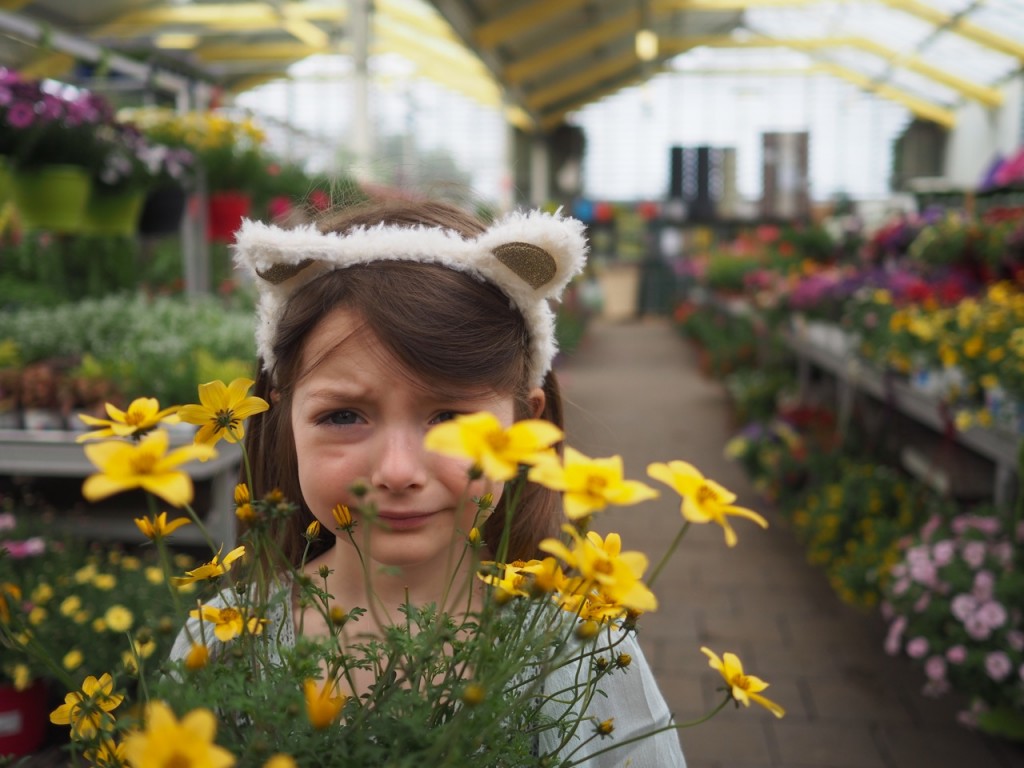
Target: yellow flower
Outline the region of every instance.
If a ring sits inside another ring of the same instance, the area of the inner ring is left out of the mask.
[[[208,646],[200,643],[193,643],[186,657],[184,662],[187,669],[194,671],[205,667],[209,660],[210,654]]]
[[[48,616],[47,610],[41,606],[35,606],[28,612],[28,620],[31,625],[36,626],[40,625]]]
[[[331,508],[331,513],[338,529],[346,530],[352,528],[353,524],[353,520],[351,512],[348,506],[340,503]]]
[[[105,591],[110,591],[116,586],[117,582],[115,575],[100,573],[93,576],[92,583],[95,588]]]
[[[236,443],[244,437],[244,420],[269,408],[268,403],[261,398],[246,395],[255,381],[245,378],[237,378],[226,386],[223,381],[217,380],[200,385],[198,389],[200,404],[185,405],[178,411],[182,421],[201,426],[194,438],[197,444],[215,445],[222,437],[230,443]]]
[[[751,700],[767,709],[778,718],[782,718],[786,711],[779,705],[760,695],[760,692],[767,688],[768,684],[754,676],[744,674],[742,664],[736,655],[728,652],[724,653],[722,658],[706,647],[702,647],[701,651],[709,658],[709,666],[718,671],[730,688],[730,694],[732,698],[748,707]]]
[[[65,654],[62,660],[63,667],[69,671],[72,671],[78,668],[82,663],[84,659],[83,653],[78,649],[73,649]]]
[[[97,501],[120,492],[140,488],[158,496],[172,506],[178,507],[189,503],[193,496],[192,480],[187,473],[178,469],[179,465],[196,458],[205,459],[217,455],[212,447],[197,445],[184,446],[167,453],[169,438],[165,431],[159,430],[148,435],[137,445],[113,441],[85,446],[86,457],[101,471],[88,477],[83,485],[83,495],[90,501]]]
[[[169,423],[178,423],[179,419],[175,414],[179,407],[175,406],[160,410],[158,400],[151,398],[138,398],[131,402],[126,411],[122,411],[110,403],[105,404],[106,413],[111,417],[108,421],[80,413],[79,418],[86,424],[100,429],[78,436],[76,442],[113,437],[138,437],[152,429],[162,422]]]
[[[621,537],[616,533],[609,533],[605,539],[592,530],[583,538],[572,525],[566,525],[562,528],[573,540],[574,547],[570,550],[565,544],[556,539],[545,539],[539,544],[539,549],[555,556],[577,572],[587,585],[596,588],[603,603],[613,603],[622,608],[640,612],[652,611],[657,608],[657,601],[654,595],[641,580],[649,562],[645,554],[637,551],[621,551]]]
[[[162,512],[158,515],[154,515],[149,518],[134,518],[134,522],[141,532],[150,540],[155,541],[170,535],[179,528],[192,522],[187,518],[181,517],[167,523],[167,512]]]
[[[670,486],[682,497],[681,512],[686,520],[696,523],[714,522],[724,528],[726,544],[730,547],[735,546],[737,537],[727,518],[731,516],[744,517],[767,529],[767,520],[751,510],[732,505],[735,495],[714,481],[706,478],[691,464],[681,461],[673,461],[668,463],[652,463],[648,468],[649,476]]]
[[[70,617],[81,609],[82,606],[80,597],[76,595],[70,595],[61,602],[59,607],[59,611],[63,616]]]
[[[52,586],[45,582],[37,585],[31,594],[32,601],[37,604],[44,604],[53,598],[54,592]]]
[[[235,763],[235,758],[228,751],[214,743],[216,732],[216,720],[212,712],[204,708],[198,708],[186,714],[179,722],[170,707],[162,701],[151,701],[146,707],[145,730],[128,734],[124,740],[125,755],[129,763],[136,768],[225,768]]]
[[[337,693],[336,685],[329,681],[325,681],[321,686],[314,679],[306,679],[303,685],[303,689],[306,706],[307,715],[314,729],[323,729],[336,722],[347,698],[345,695]]]
[[[467,459],[488,478],[497,481],[514,479],[521,464],[532,465],[550,460],[552,456],[551,446],[563,439],[562,431],[547,421],[532,419],[515,422],[507,428],[503,428],[497,417],[490,413],[482,412],[457,416],[452,420],[436,425],[427,433],[424,443],[427,450],[450,456]]]
[[[297,768],[297,764],[294,759],[289,755],[281,753],[273,755],[264,763],[263,768]]]
[[[570,447],[566,447],[563,466],[553,462],[534,466],[529,473],[529,479],[550,489],[564,492],[563,500],[566,517],[573,521],[584,518],[596,511],[601,511],[609,505],[630,505],[657,497],[658,492],[638,481],[624,480],[622,460],[620,456],[592,459]]]
[[[306,528],[305,534],[308,539],[315,539],[320,535],[321,525],[318,520],[314,520]]]
[[[208,605],[203,605],[200,610],[192,610],[189,615],[193,618],[208,622],[214,625],[214,635],[223,642],[227,642],[247,631],[251,634],[260,634],[266,621],[253,617],[246,618],[242,611],[230,606],[221,609]]]
[[[66,694],[65,703],[50,713],[50,722],[60,725],[70,725],[73,738],[80,740],[89,740],[102,731],[111,731],[114,726],[114,719],[110,712],[119,706],[124,698],[121,694],[113,694],[113,681],[109,674],[105,673],[98,679],[91,675],[86,677],[82,684],[81,690]]]
[[[522,561],[518,561],[510,564],[501,565],[492,563],[498,570],[497,574],[486,572],[476,574],[481,580],[497,590],[497,599],[503,603],[516,596],[522,597],[529,596],[525,589],[527,578],[521,573]]]
[[[234,562],[245,554],[245,547],[240,545],[225,555],[222,562],[219,558],[220,552],[213,557],[211,561],[191,571],[187,571],[185,577],[175,577],[171,580],[177,586],[189,584],[197,581],[214,579],[227,573]]]
[[[115,632],[124,632],[131,628],[134,620],[134,617],[131,611],[123,605],[113,605],[104,613],[104,619],[109,629]]]
[[[235,486],[233,497],[236,506],[240,506],[249,503],[251,500],[249,488],[245,483],[240,483]]]
[[[156,585],[163,583],[164,579],[164,571],[160,567],[154,566],[147,566],[144,570],[144,576],[149,583]]]
[[[117,743],[108,739],[102,739],[97,747],[84,750],[83,755],[88,765],[109,768],[126,765],[126,759],[123,743]]]
[[[27,689],[33,680],[31,671],[27,665],[19,663],[15,665],[12,674],[13,685],[17,691],[22,691]]]
[[[22,593],[19,587],[9,582],[5,582],[0,585],[0,623],[6,624],[10,623],[11,617],[11,603],[21,601]]]

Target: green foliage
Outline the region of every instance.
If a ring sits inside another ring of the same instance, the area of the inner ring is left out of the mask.
[[[195,384],[201,372],[211,378],[231,378],[215,374],[218,370],[233,373],[245,369],[251,374],[254,359],[252,313],[248,307],[231,311],[214,297],[150,297],[140,294],[121,294],[49,307],[20,309],[0,314],[0,341],[11,339],[18,345],[25,363],[52,358],[76,358],[89,354],[126,397],[153,396],[165,404],[191,402],[195,397]]]

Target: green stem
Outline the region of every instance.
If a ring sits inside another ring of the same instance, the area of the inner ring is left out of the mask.
[[[731,696],[726,696],[721,703],[708,713],[697,719],[683,723],[673,723],[635,736],[620,742],[616,742],[601,750],[589,754],[581,761],[563,764],[563,768],[571,768],[596,757],[627,745],[641,741],[670,730],[680,730],[702,724],[716,715],[731,701]]]
[[[663,569],[680,544],[687,531],[691,524],[690,520],[686,520],[683,525],[655,568],[652,573],[647,582],[648,589],[653,589],[654,584]]]

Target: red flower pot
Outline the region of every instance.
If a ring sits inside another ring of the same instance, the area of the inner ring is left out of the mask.
[[[233,243],[235,233],[240,227],[243,218],[249,215],[251,207],[251,197],[243,192],[235,191],[210,192],[208,200],[208,214],[207,237],[212,242],[220,242]]]
[[[24,690],[19,691],[10,685],[0,685],[0,755],[11,754],[18,756],[28,755],[36,751],[42,744],[48,722],[46,685],[42,680],[37,680]]]

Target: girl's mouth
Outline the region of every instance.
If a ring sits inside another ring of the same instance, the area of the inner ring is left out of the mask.
[[[382,512],[378,514],[378,518],[387,529],[395,531],[408,530],[420,527],[426,523],[433,515],[433,513],[404,513]]]

